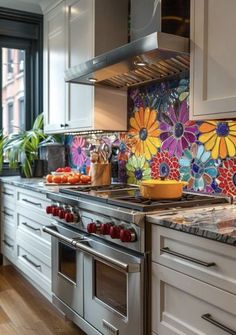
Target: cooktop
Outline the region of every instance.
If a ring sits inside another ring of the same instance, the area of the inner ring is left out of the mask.
[[[218,195],[213,195],[190,192],[183,192],[182,198],[174,199],[164,199],[154,200],[143,198],[140,194],[138,185],[120,184],[110,184],[112,185],[97,186],[85,185],[73,186],[66,188],[59,188],[59,192],[78,197],[86,198],[91,200],[100,201],[119,207],[122,207],[145,212],[178,207],[192,207],[200,205],[223,203],[230,202],[230,198]]]

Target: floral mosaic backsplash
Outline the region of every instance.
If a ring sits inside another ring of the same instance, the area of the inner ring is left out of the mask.
[[[90,164],[90,152],[100,146],[106,146],[113,154],[110,159],[118,165],[118,181],[139,184],[143,180],[164,177],[171,179],[187,181],[189,190],[212,193],[221,193],[236,195],[236,122],[230,121],[207,121],[197,122],[189,121],[189,78],[165,81],[140,88],[131,89],[129,93],[129,133],[120,133],[109,135],[92,136],[85,138],[78,136],[68,136],[68,143],[70,166],[79,168],[84,172],[88,172]]]

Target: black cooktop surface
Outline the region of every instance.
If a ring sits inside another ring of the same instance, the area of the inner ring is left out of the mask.
[[[146,212],[153,211],[161,209],[166,209],[182,207],[192,207],[200,205],[222,203],[229,202],[229,198],[221,196],[212,195],[195,193],[191,192],[184,192],[181,198],[175,199],[167,199],[152,200],[141,197],[138,186],[134,185],[122,184],[110,184],[112,185],[96,186],[85,185],[77,186],[73,186],[66,188],[61,188],[58,190],[62,193],[89,199],[91,200],[100,201],[119,207],[129,208],[128,209],[141,211]]]

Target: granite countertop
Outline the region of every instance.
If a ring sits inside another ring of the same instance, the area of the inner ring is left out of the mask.
[[[151,223],[156,224],[168,228],[192,234],[214,240],[236,246],[236,205],[232,205],[211,206],[203,208],[197,208],[185,210],[174,210],[169,212],[150,215],[147,215],[147,221]]]
[[[23,188],[42,193],[46,193],[50,192],[57,193],[59,188],[57,185],[50,186],[46,185],[45,186],[44,179],[42,178],[23,178],[19,176],[10,176],[8,177],[0,177],[0,180],[6,183],[17,186],[18,187],[23,187]]]

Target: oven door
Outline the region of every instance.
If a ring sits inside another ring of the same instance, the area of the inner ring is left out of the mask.
[[[44,227],[44,231],[52,235],[52,293],[80,315],[83,316],[83,253],[75,247],[71,245],[72,239],[79,239],[84,237],[72,231],[60,226],[51,226],[47,227]]]
[[[143,322],[144,316],[144,282],[143,278],[144,272],[144,256],[134,256],[99,242],[90,240],[90,241],[79,242],[76,244],[79,250],[83,248],[84,254],[84,293],[85,297],[84,304],[84,318],[104,335],[144,335],[144,326]]]

